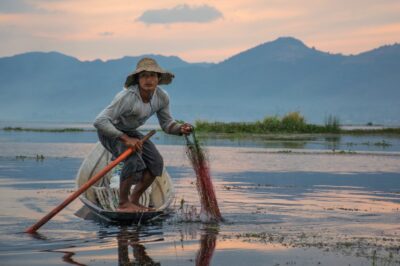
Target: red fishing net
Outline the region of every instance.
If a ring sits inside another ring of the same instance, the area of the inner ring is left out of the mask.
[[[189,140],[189,136],[186,136],[187,144],[187,154],[189,159],[196,174],[196,184],[198,192],[200,199],[201,205],[200,220],[207,222],[218,222],[222,220],[222,217],[219,209],[217,200],[213,184],[211,178],[210,172],[209,163],[204,151],[201,147],[196,137],[194,131],[192,134],[193,142]]]

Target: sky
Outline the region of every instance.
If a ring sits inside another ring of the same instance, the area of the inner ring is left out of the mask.
[[[291,36],[303,41],[307,46],[331,53],[358,54],[381,46],[400,42],[400,0],[250,0],[188,1],[164,0],[160,1],[114,0],[0,0],[0,57],[8,56],[31,51],[56,51],[73,56],[81,60],[110,59],[147,54],[175,55],[189,62],[220,62],[238,53],[263,43],[275,40],[279,37]]]

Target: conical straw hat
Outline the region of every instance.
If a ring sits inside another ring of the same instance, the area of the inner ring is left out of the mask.
[[[174,77],[174,74],[167,71],[160,67],[156,61],[157,60],[155,60],[151,58],[143,58],[137,63],[136,70],[128,76],[125,82],[125,88],[128,88],[129,86],[138,84],[138,77],[137,75],[141,72],[146,71],[159,73],[161,76],[159,82],[159,84],[163,84],[165,85],[171,83]]]

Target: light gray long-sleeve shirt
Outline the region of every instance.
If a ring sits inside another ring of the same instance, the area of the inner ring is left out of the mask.
[[[137,85],[124,89],[117,94],[109,106],[106,107],[96,118],[93,125],[103,134],[112,138],[117,138],[124,134],[123,131],[128,131],[135,130],[142,125],[156,112],[161,127],[165,133],[179,135],[180,133],[180,124],[175,121],[170,114],[169,105],[169,96],[164,90],[159,87],[157,87],[149,103],[144,103],[140,95],[139,89]]]

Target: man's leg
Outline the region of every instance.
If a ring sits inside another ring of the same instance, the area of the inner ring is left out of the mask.
[[[133,178],[128,178],[120,182],[120,193],[119,206],[116,211],[127,212],[135,212],[147,210],[147,209],[134,203],[130,202],[129,198],[129,194],[131,187],[133,183]]]
[[[151,174],[151,172],[147,169],[146,168],[143,172],[143,177],[135,186],[130,196],[129,200],[132,204],[143,207],[140,205],[139,201],[140,197],[153,182],[155,178],[155,176]]]
[[[134,212],[147,210],[144,206],[140,206],[129,201],[129,196],[130,190],[133,184],[138,182],[138,181],[142,180],[142,173],[146,167],[145,163],[139,154],[136,152],[127,158],[124,162],[124,166],[121,173],[120,178],[120,192],[119,205],[117,210],[123,212]],[[103,146],[115,157],[117,157],[124,152],[128,148],[119,140],[110,138],[98,132],[99,139]],[[139,133],[135,131],[127,134],[132,137],[136,137],[140,138],[144,136]],[[137,174],[140,173],[140,176]]]
[[[145,142],[144,141],[142,149],[141,156],[146,166],[146,167],[143,171],[143,176],[139,179],[134,188],[131,194],[130,198],[130,202],[136,205],[143,207],[145,207],[139,204],[139,200],[141,196],[146,190],[154,181],[156,177],[162,175],[163,167],[163,159],[161,155],[153,143],[149,140]],[[152,208],[146,208],[149,210],[155,210]]]

